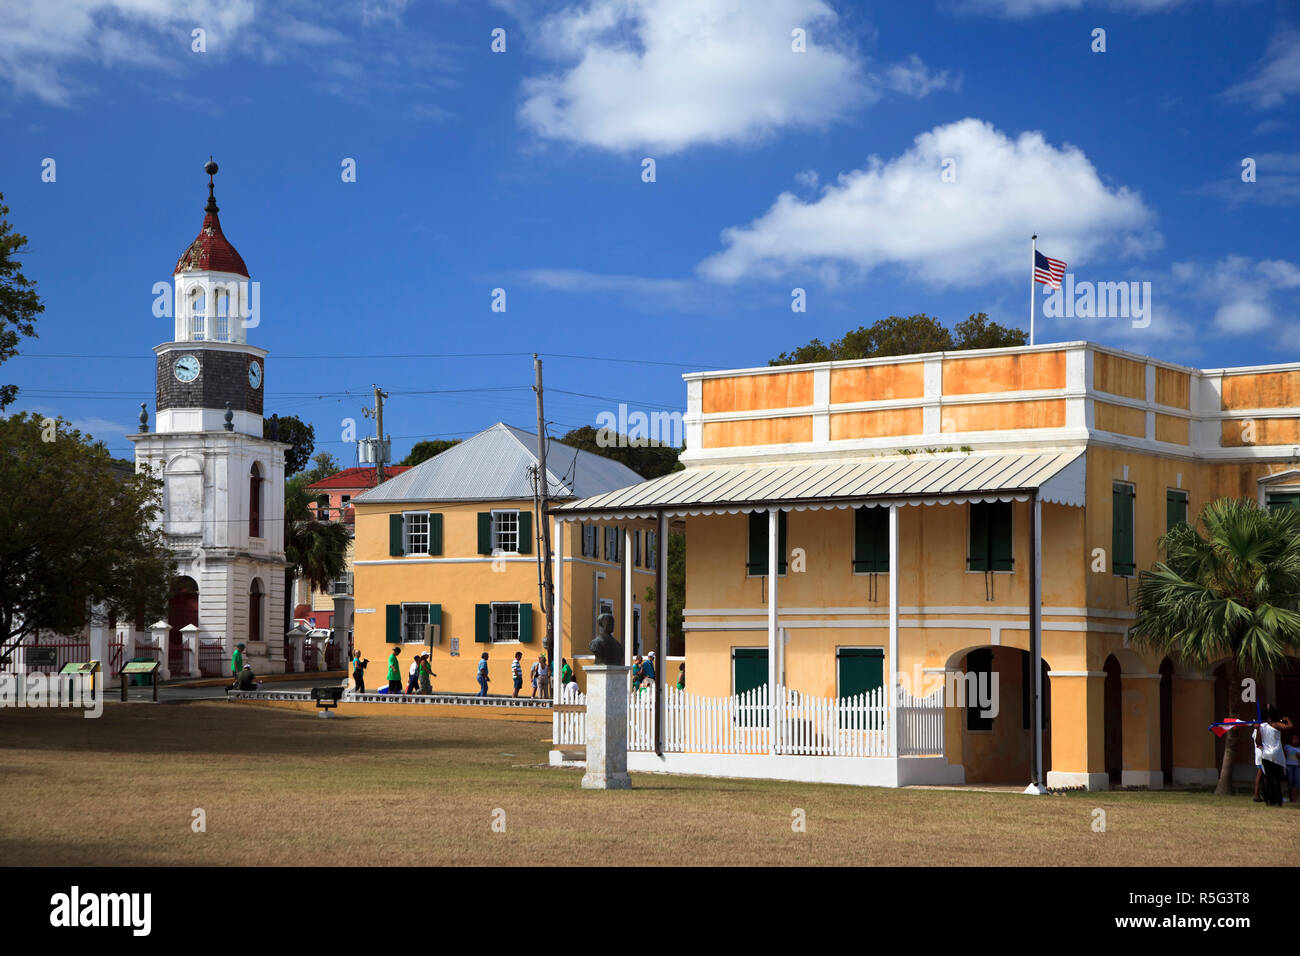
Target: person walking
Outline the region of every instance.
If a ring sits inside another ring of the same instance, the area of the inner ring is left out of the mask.
[[[422,695],[432,695],[431,678],[437,675],[431,671],[431,655],[426,652],[420,657],[418,670],[419,678],[419,693]]]
[[[1270,704],[1267,708],[1263,720],[1256,728],[1254,736],[1262,756],[1264,802],[1271,806],[1282,806],[1282,781],[1286,778],[1285,769],[1286,759],[1283,748],[1283,732],[1292,730],[1293,725],[1289,717],[1279,719],[1276,707]]]
[[[522,668],[522,652],[516,651],[511,666],[511,670],[513,686],[513,697],[518,698],[523,683]]]
[[[408,695],[414,694],[417,689],[419,677],[419,669],[421,658],[420,654],[416,656],[408,669],[408,675],[407,684],[405,692]]]
[[[651,650],[648,654],[643,665],[643,680],[649,684],[654,684],[656,681],[655,658],[655,652]]]
[[[565,688],[574,681],[574,670],[563,656],[561,660],[560,677],[561,686]]]
[[[398,658],[401,648],[396,645],[392,650],[388,662],[387,680],[388,682],[388,692],[391,694],[401,694],[401,676]]]
[[[233,682],[237,685],[241,676],[244,660],[245,643],[237,643],[231,657],[231,674]]]
[[[490,681],[488,670],[488,662],[489,656],[487,652],[483,652],[477,668],[477,679],[480,689],[477,696],[485,697],[488,696],[488,685]]]
[[[355,688],[355,693],[360,694],[366,693],[364,676],[364,672],[368,662],[362,658],[360,652],[356,650],[352,664],[352,669]]]
[[[679,691],[684,691],[686,682],[685,665],[683,661],[679,666],[679,671],[676,686]]]

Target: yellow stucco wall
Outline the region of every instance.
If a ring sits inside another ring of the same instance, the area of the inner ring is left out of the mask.
[[[1279,371],[1275,372],[1249,373],[1224,375],[1222,382],[1222,407],[1226,410],[1239,410],[1243,409],[1293,407],[1300,405],[1300,371]]]
[[[923,430],[923,414],[921,408],[905,408],[833,413],[830,417],[830,439],[834,440],[888,436],[920,435]]]
[[[1094,426],[1101,430],[1138,437],[1145,435],[1145,414],[1142,410],[1099,401],[1094,401]]]
[[[354,644],[371,662],[366,675],[367,687],[376,689],[386,683],[386,663],[391,646],[386,639],[386,605],[428,602],[442,605],[442,638],[432,651],[433,689],[458,693],[477,693],[475,674],[481,652],[489,652],[490,693],[511,693],[510,663],[516,650],[524,652],[524,697],[532,692],[527,672],[543,648],[546,622],[539,605],[538,570],[535,554],[497,560],[477,554],[477,513],[498,508],[532,509],[531,501],[385,505],[357,503],[357,562],[354,567],[355,610]],[[585,656],[591,638],[593,593],[612,601],[621,638],[623,614],[620,564],[582,557],[578,524],[565,524],[565,571],[562,594],[564,621],[562,655],[574,663],[574,641]],[[432,559],[422,555],[389,556],[388,514],[400,510],[443,513],[444,554]],[[533,630],[531,642],[475,643],[475,604],[514,600],[533,605]],[[653,584],[654,572],[643,567],[634,570],[634,600],[645,612],[645,588]],[[402,644],[400,657],[403,686],[412,655],[428,649],[426,645]],[[451,638],[459,638],[459,655],[451,656]],[[604,524],[598,532],[598,546],[603,556]],[[629,525],[644,530],[654,526],[648,521]],[[651,631],[643,617],[643,642]],[[604,580],[594,580],[591,572],[604,572]]]
[[[1226,447],[1241,447],[1251,445],[1292,444],[1300,442],[1300,419],[1260,418],[1227,420],[1221,422],[1221,446]]]
[[[1093,387],[1100,391],[1135,399],[1146,400],[1146,367],[1143,363],[1096,350],[1093,354]]]
[[[1155,401],[1160,404],[1177,408],[1190,409],[1190,377],[1188,373],[1163,367],[1156,366],[1156,388]]]
[[[733,421],[704,423],[702,443],[705,448],[714,448],[807,442],[812,440],[812,416],[791,416],[779,418],[763,418]]]
[[[1155,440],[1184,445],[1189,445],[1189,419],[1163,414],[1155,413]]]
[[[983,403],[968,405],[943,405],[941,412],[941,431],[945,433],[1062,427],[1065,423],[1065,404],[1063,400],[1049,399],[1031,401]]]

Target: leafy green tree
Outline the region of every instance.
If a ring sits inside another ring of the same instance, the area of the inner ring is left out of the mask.
[[[658,477],[683,468],[678,459],[682,449],[642,439],[633,440],[622,434],[601,434],[609,431],[591,426],[585,426],[568,432],[559,440],[565,445],[590,452],[622,463],[646,479]],[[548,467],[554,471],[564,471],[554,463],[554,458],[548,458]],[[547,454],[562,456],[563,448]]]
[[[101,443],[92,442],[62,419],[45,419],[36,414],[20,413],[0,421],[0,652],[41,631],[71,634],[86,624],[88,612],[150,622],[164,616],[175,563],[160,530],[161,482],[146,472],[123,471]]]
[[[407,455],[399,464],[405,466],[415,466],[458,444],[460,440],[423,440],[415,444]]]
[[[862,326],[827,344],[816,338],[806,344],[769,361],[772,366],[828,361],[1024,345],[1028,337],[1022,330],[1007,328],[989,320],[985,313],[978,313],[957,324],[954,335],[935,318],[921,313],[906,317],[890,316],[869,326]]]
[[[306,497],[306,487],[338,472],[341,468],[333,455],[327,452],[319,452],[311,460],[313,466],[296,474],[286,482],[287,493],[291,490],[301,490]]]
[[[3,193],[0,193],[0,364],[16,355],[20,336],[36,337],[35,318],[45,310],[37,294],[35,283],[25,277],[17,258],[27,247],[27,237],[14,232],[8,218],[9,209],[3,202]],[[18,388],[14,385],[0,385],[0,412],[15,400]]]
[[[1175,656],[1205,671],[1225,657],[1230,705],[1235,704],[1241,672],[1275,671],[1300,645],[1300,513],[1289,507],[1267,512],[1248,499],[1221,498],[1207,504],[1196,519],[1201,527],[1182,522],[1160,539],[1165,560],[1139,575],[1135,607],[1137,619],[1129,633],[1136,648]],[[1216,794],[1231,794],[1232,746],[1225,746]]]
[[[295,416],[275,416],[271,419],[264,419],[264,437],[290,443],[292,447],[285,451],[285,473],[286,479],[300,472],[306,467],[314,449],[314,427]]]

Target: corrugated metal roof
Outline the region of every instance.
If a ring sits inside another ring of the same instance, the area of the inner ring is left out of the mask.
[[[648,516],[661,509],[677,513],[713,511],[750,511],[773,504],[799,508],[881,499],[935,502],[953,498],[1006,497],[1039,489],[1045,499],[1082,507],[1084,452],[1075,451],[990,455],[970,454],[922,455],[863,460],[691,468],[625,488],[564,503],[552,510],[563,515],[596,512]]]
[[[359,503],[527,499],[534,495],[528,468],[536,466],[536,434],[497,422],[492,426],[353,499]],[[596,495],[642,481],[642,477],[621,463],[552,440],[548,447],[549,494],[557,499]]]

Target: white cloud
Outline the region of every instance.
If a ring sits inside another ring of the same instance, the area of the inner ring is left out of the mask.
[[[819,183],[819,175],[816,170],[810,168],[796,173],[794,177],[796,183],[801,186],[807,189],[815,189]]]
[[[1245,102],[1256,109],[1267,109],[1281,105],[1290,97],[1300,96],[1300,30],[1283,26],[1279,28],[1271,40],[1263,62],[1254,76],[1225,90],[1225,96],[1231,100]]]
[[[1090,2],[1085,4],[1084,0],[958,0],[957,9],[963,12],[991,14],[1012,18],[1023,18],[1066,10],[1078,10],[1085,7],[1120,10],[1141,13],[1165,11],[1180,6],[1183,0],[1110,0],[1106,2]]]
[[[786,191],[767,212],[746,226],[727,228],[721,235],[725,248],[698,266],[703,276],[725,282],[814,270],[824,279],[896,266],[917,279],[938,286],[972,286],[1027,271],[1029,236],[1037,231],[1043,251],[1074,265],[1115,250],[1136,257],[1162,244],[1162,238],[1152,227],[1154,216],[1135,191],[1105,184],[1083,151],[1069,144],[1056,148],[1035,131],[1012,139],[981,120],[969,118],[922,133],[907,152],[887,162],[873,155],[865,167],[842,175],[814,200],[805,201]],[[955,160],[956,182],[943,181],[944,160]]]
[[[1228,256],[1210,264],[1186,262],[1175,263],[1171,269],[1171,286],[1174,293],[1199,303],[1202,312],[1211,316],[1212,329],[1224,335],[1251,335],[1278,328],[1296,340],[1286,315],[1293,314],[1299,298],[1293,290],[1300,290],[1300,266],[1285,260],[1255,260],[1242,256]]]
[[[750,143],[785,128],[824,127],[879,97],[879,83],[866,73],[865,62],[851,44],[835,10],[824,0],[590,0],[545,17],[536,32],[538,50],[556,62],[557,71],[524,80],[519,115],[522,124],[546,138],[618,151],[642,148],[665,154],[696,144]],[[791,32],[798,27],[806,31],[807,52],[793,52]],[[922,88],[937,81],[925,72]]]
[[[950,77],[949,71],[931,71],[914,53],[905,61],[891,65],[880,72],[878,79],[886,88],[916,98],[923,98],[932,92],[944,89],[959,89],[961,84],[960,75]]]

